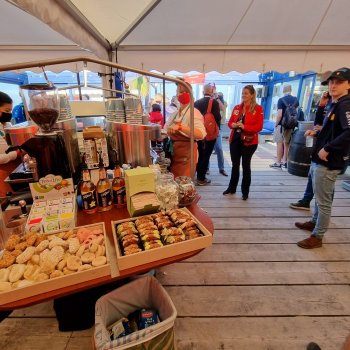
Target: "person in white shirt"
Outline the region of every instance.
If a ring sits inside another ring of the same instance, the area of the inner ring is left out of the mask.
[[[15,151],[9,152],[7,155],[5,152],[9,147],[7,143],[5,138],[4,127],[10,122],[12,118],[12,114],[13,102],[11,98],[6,93],[0,92],[0,164],[5,164],[17,158],[17,152]]]

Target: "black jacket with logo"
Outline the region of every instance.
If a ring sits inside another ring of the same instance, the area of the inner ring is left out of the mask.
[[[342,170],[349,158],[350,144],[350,94],[342,97],[336,102],[330,105],[326,116],[324,120],[322,129],[318,135],[312,156],[312,161],[325,166],[331,170]],[[329,153],[326,161],[321,160],[318,156],[318,152],[323,148]]]

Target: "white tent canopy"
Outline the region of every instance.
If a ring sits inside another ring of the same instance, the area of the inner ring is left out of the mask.
[[[120,64],[146,70],[154,69],[161,72],[173,70],[184,72],[195,70],[201,72],[218,71],[223,73],[235,70],[243,72],[254,70],[262,72],[272,70],[283,72],[290,70],[301,72],[311,70],[322,72],[350,64],[350,27],[348,23],[348,14],[350,10],[350,0],[218,0],[214,2],[205,0],[38,0],[0,0],[0,9],[2,16],[0,36],[1,64],[27,60],[30,52],[30,60],[66,56],[76,56],[79,51],[85,56],[87,51],[103,59],[112,59]],[[116,55],[113,59],[110,52],[116,49]],[[25,45],[23,51],[20,45]]]

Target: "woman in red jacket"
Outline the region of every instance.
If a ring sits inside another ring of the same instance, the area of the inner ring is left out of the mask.
[[[238,183],[240,174],[239,172],[241,157],[242,159],[243,176],[241,185],[242,197],[243,200],[247,200],[249,195],[249,190],[251,182],[251,159],[257,148],[258,142],[258,132],[262,130],[263,126],[263,110],[261,106],[256,103],[256,91],[252,85],[248,85],[243,88],[242,95],[242,103],[234,107],[228,125],[232,129],[230,137],[230,152],[232,164],[231,178],[228,188],[223,193],[223,195],[234,194]]]

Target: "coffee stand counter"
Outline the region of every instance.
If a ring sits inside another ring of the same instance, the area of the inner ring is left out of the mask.
[[[132,275],[143,273],[153,269],[189,258],[199,253],[202,249],[191,251],[191,252],[173,256],[150,263],[141,265],[128,269],[120,271],[119,276],[112,278],[110,275],[93,279],[80,283],[70,285],[63,288],[56,289],[42,294],[38,294],[9,303],[0,305],[0,311],[11,310],[25,307],[52,299],[61,297],[115,281],[123,279]],[[113,242],[113,236],[111,222],[125,219],[130,217],[126,208],[119,209],[114,207],[112,210],[91,215],[89,215],[81,211],[78,211],[77,216],[77,226],[81,226],[103,222],[105,223],[106,234],[110,241]],[[194,203],[187,208],[208,231],[213,234],[214,229],[212,221],[206,212],[197,205],[197,203]]]

